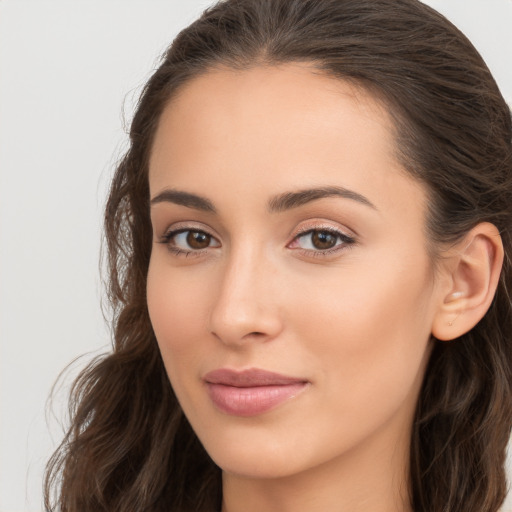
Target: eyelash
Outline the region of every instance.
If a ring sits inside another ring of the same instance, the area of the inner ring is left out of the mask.
[[[308,228],[299,232],[295,235],[291,243],[297,242],[300,238],[305,237],[314,233],[328,233],[336,238],[336,243],[333,247],[326,249],[300,249],[302,248],[295,249],[306,255],[316,257],[327,257],[336,253],[350,248],[356,243],[356,239],[339,230],[330,227],[316,226],[318,227]]]
[[[299,251],[304,255],[316,257],[326,257],[338,252],[349,248],[356,243],[356,239],[342,232],[331,227],[325,227],[319,226],[300,231],[295,235],[287,247],[302,238],[315,233],[328,233],[336,238],[336,245],[327,249],[305,249],[301,248],[293,249]],[[177,256],[186,257],[197,257],[203,255],[210,247],[202,249],[194,249],[186,250],[173,245],[173,239],[180,234],[185,233],[196,233],[205,235],[209,237],[213,240],[217,239],[205,230],[190,228],[178,228],[180,229],[171,230],[165,233],[159,242],[163,244],[167,245],[168,250]]]
[[[198,233],[206,235],[210,237],[214,240],[217,240],[213,236],[206,231],[201,229],[187,228],[178,228],[180,229],[170,230],[163,235],[160,241],[160,243],[167,245],[168,250],[177,256],[189,257],[190,256],[195,257],[200,256],[206,252],[209,248],[201,249],[192,249],[188,250],[182,249],[173,244],[173,239],[180,234],[185,233]]]

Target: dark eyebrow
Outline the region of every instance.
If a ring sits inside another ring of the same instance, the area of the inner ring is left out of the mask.
[[[275,213],[280,212],[298,207],[319,199],[331,197],[340,197],[353,200],[377,210],[377,208],[364,196],[354,191],[341,187],[330,186],[303,190],[293,192],[287,192],[274,197],[269,200],[268,208],[271,213]],[[190,193],[173,189],[166,189],[151,199],[151,205],[163,202],[168,202],[194,209],[200,210],[211,213],[218,213],[213,204],[209,199]]]
[[[279,212],[298,207],[319,199],[330,197],[340,197],[356,201],[373,209],[378,210],[366,197],[354,191],[340,187],[330,186],[303,190],[295,192],[289,192],[281,194],[273,198],[269,201],[268,208],[270,212]]]
[[[169,202],[190,208],[212,213],[216,213],[216,210],[211,201],[203,197],[190,193],[172,189],[166,189],[151,199],[151,205],[152,205],[164,202]]]

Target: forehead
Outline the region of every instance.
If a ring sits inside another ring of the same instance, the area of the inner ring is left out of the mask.
[[[421,195],[421,187],[405,174],[395,155],[394,126],[384,104],[363,88],[345,81],[329,77],[307,64],[258,67],[247,70],[216,69],[194,79],[183,87],[164,110],[156,134],[150,162],[150,187],[152,196],[170,186],[205,195],[205,190],[220,193],[223,184],[240,196],[255,197],[257,192],[269,195],[292,189],[335,184],[374,196],[377,202],[396,202],[396,197],[384,197],[382,191],[388,187],[393,195],[408,193],[405,189],[414,188]]]
[[[372,129],[372,136],[387,146],[387,150],[392,152],[394,148],[392,133],[394,128],[387,110],[381,102],[360,86],[343,80],[333,78],[306,63],[293,63],[276,66],[263,66],[240,71],[229,68],[215,68],[193,79],[181,88],[164,110],[157,131],[154,150],[163,150],[158,147],[165,137],[162,132],[172,132],[173,139],[186,138],[188,143],[194,142],[190,137],[192,131],[205,137],[202,142],[208,142],[215,136],[222,140],[226,128],[231,129],[231,142],[236,129],[238,134],[237,141],[248,140],[252,137],[259,136],[252,142],[281,144],[288,139],[323,137],[331,127],[331,138],[343,134],[340,130],[344,128],[340,122],[352,113],[352,122],[356,121],[363,128],[380,125],[381,129],[379,135]],[[285,132],[269,131],[274,128],[286,127]],[[170,144],[172,140],[166,139],[163,143]]]

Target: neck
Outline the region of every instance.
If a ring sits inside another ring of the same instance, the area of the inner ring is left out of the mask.
[[[223,473],[223,503],[222,512],[302,512],[411,512],[408,494],[408,478],[409,436],[402,436],[407,442],[400,445],[393,443],[382,443],[382,439],[364,443],[364,448],[357,448],[337,458],[298,474],[277,478],[252,478],[233,474]]]

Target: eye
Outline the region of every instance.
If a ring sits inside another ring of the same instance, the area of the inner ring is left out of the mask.
[[[325,253],[335,251],[344,247],[355,243],[355,239],[335,229],[311,229],[297,235],[289,246],[290,248],[297,249],[301,249],[306,251],[323,252]]]
[[[182,249],[191,249],[196,250],[205,249],[210,246],[212,239],[211,235],[201,231],[196,231],[188,230],[174,235],[173,239],[174,245]]]
[[[180,229],[170,231],[165,234],[161,242],[167,244],[169,249],[178,254],[189,254],[195,252],[200,252],[212,247],[220,247],[220,243],[211,235],[205,231],[194,229]]]

